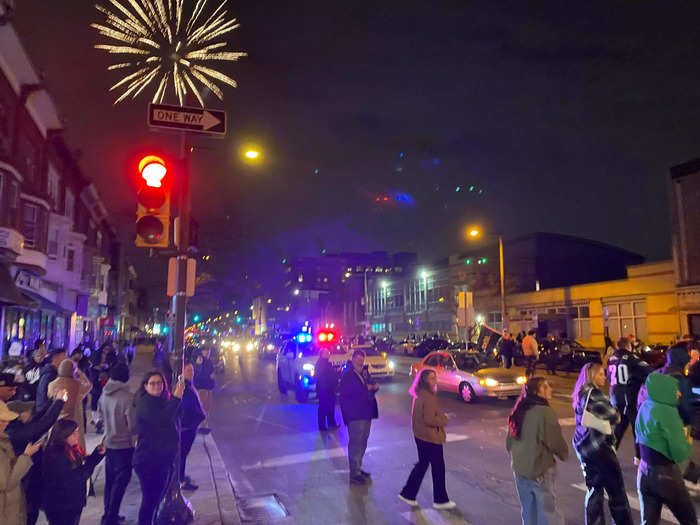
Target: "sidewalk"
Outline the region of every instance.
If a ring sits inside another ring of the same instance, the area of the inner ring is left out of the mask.
[[[187,473],[200,488],[196,491],[182,493],[190,503],[195,513],[194,525],[237,525],[241,523],[232,486],[225,465],[211,434],[206,436],[198,435],[188,457],[187,466]],[[99,524],[103,514],[105,473],[105,463],[104,459],[97,467],[93,475],[96,497],[88,497],[87,504],[83,511],[80,523],[87,525]],[[138,477],[133,472],[120,509],[120,514],[126,517],[125,525],[137,525],[141,495]],[[129,383],[132,393],[136,391],[143,376],[150,368],[151,354],[137,354],[131,367],[131,378]],[[88,455],[102,440],[103,436],[87,431],[86,436],[86,443]],[[42,511],[38,524],[43,525],[48,524]]]

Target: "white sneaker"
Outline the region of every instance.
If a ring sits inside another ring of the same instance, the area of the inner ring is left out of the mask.
[[[455,502],[451,500],[443,503],[433,503],[433,507],[438,510],[447,510],[456,508],[456,504]]]
[[[412,500],[405,497],[400,494],[398,494],[398,498],[402,501],[409,505],[413,507],[417,507],[418,505],[417,501],[416,500]]]

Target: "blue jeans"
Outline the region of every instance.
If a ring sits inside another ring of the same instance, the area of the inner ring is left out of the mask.
[[[361,470],[362,460],[367,447],[367,443],[370,432],[371,424],[371,420],[355,420],[348,423],[348,433],[349,437],[348,448],[348,456],[350,472],[350,476],[360,475]]]
[[[515,478],[516,486],[521,505],[522,525],[564,525],[564,517],[556,506],[555,480],[556,476],[555,468],[551,468],[542,476],[536,480],[532,480],[515,474]]]

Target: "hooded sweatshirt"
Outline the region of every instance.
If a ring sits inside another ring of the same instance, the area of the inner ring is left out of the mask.
[[[133,402],[133,395],[129,389],[127,383],[110,378],[105,385],[101,396],[98,402],[98,408],[105,426],[105,446],[110,449],[124,449],[133,448],[133,442],[131,416],[131,409]]]
[[[677,393],[678,389],[678,380],[673,377],[663,374],[655,373],[648,376],[646,382],[648,397],[640,406],[635,426],[637,443],[653,449],[675,463],[680,463],[689,457],[691,450],[691,446],[685,436],[683,424],[677,409],[678,405]]]
[[[667,351],[666,358],[666,364],[657,372],[676,378],[679,383],[678,388],[681,393],[681,397],[678,403],[678,410],[684,425],[688,425],[692,424],[693,414],[692,386],[690,380],[685,374],[685,368],[689,361],[689,356],[687,350],[682,347],[672,347]],[[640,390],[637,402],[639,407],[648,396],[645,384]]]

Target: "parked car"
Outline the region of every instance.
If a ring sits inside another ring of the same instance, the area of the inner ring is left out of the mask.
[[[578,371],[587,363],[591,362],[596,363],[602,363],[601,353],[598,350],[585,348],[580,342],[570,339],[564,339],[552,340],[546,339],[540,343],[540,353],[537,365],[541,365],[546,367],[552,357],[555,359],[555,369],[565,371]]]
[[[374,343],[374,350],[380,353],[391,353],[393,349],[395,343],[391,337],[384,337],[382,338],[378,338]]]
[[[412,363],[410,373],[413,378],[424,369],[433,370],[436,374],[438,390],[459,394],[462,400],[467,403],[471,403],[482,397],[515,398],[521,393],[522,386],[527,380],[524,369],[519,367],[513,367],[509,369],[495,367],[496,363],[487,358],[487,354],[475,352],[464,352],[432,351],[420,363]]]

